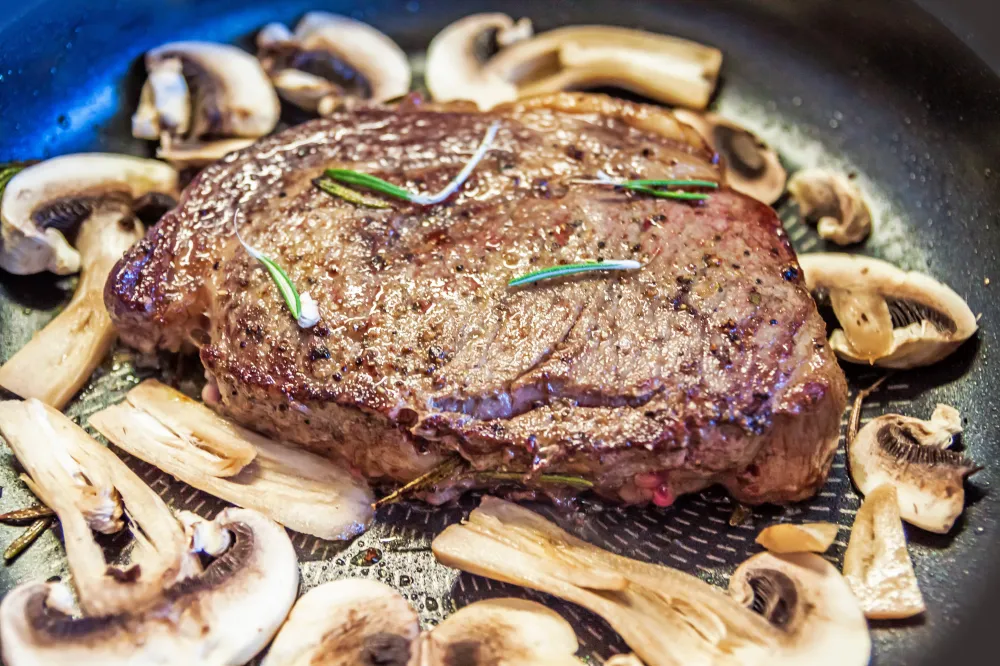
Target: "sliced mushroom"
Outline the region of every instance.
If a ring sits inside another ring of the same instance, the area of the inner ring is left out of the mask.
[[[713,113],[697,113],[683,109],[675,109],[677,119],[695,129],[713,151],[721,157],[727,184],[734,189],[770,206],[780,198],[785,189],[787,174],[776,151],[770,147],[755,135],[731,121]]]
[[[169,162],[176,168],[180,170],[200,167],[219,160],[231,153],[245,148],[256,142],[256,138],[240,138],[222,139],[205,142],[194,141],[190,142],[173,140],[169,135],[164,135],[157,153],[158,157]]]
[[[466,17],[448,26],[431,41],[427,56],[426,79],[429,91],[436,101],[473,100],[482,110],[523,97],[566,90],[608,86],[620,87],[665,103],[703,109],[714,91],[723,55],[716,49],[679,38],[611,26],[577,26],[561,28],[530,38],[528,23],[518,22],[503,14],[479,14]],[[483,63],[483,55],[496,45],[502,48]]]
[[[771,552],[776,553],[813,552],[822,553],[829,549],[836,537],[839,529],[837,525],[830,523],[821,522],[817,523],[793,524],[788,523],[771,525],[760,532],[755,541]]]
[[[843,329],[834,330],[828,341],[839,358],[854,363],[869,363],[883,367],[904,369],[929,365],[941,360],[953,352],[977,331],[976,318],[964,300],[949,287],[922,273],[904,271],[884,261],[868,257],[838,253],[811,253],[798,256],[807,286],[820,303],[831,305]]]
[[[871,213],[861,193],[856,186],[841,174],[823,169],[806,169],[795,174],[788,183],[788,191],[797,203],[802,214],[806,219],[816,221],[819,236],[840,245],[847,245],[861,242],[870,234],[872,226]]]
[[[177,194],[178,180],[176,171],[167,164],[151,160],[107,154],[83,154],[56,158],[25,169],[10,181],[0,205],[4,240],[0,262],[6,269],[22,273],[51,270],[60,274],[82,270],[80,281],[68,306],[26,345],[0,368],[0,385],[25,398],[34,397],[60,409],[81,388],[110,349],[117,335],[104,306],[103,293],[108,274],[127,249],[142,236],[142,228],[132,211],[153,195],[172,199]],[[75,248],[70,246],[64,234],[75,235]]]
[[[622,654],[614,655],[605,662],[605,666],[645,666],[638,657],[631,653],[629,654]]]
[[[752,557],[737,568],[730,581],[729,592],[739,603],[760,613],[782,633],[781,648],[764,664],[826,664],[841,666],[869,664],[871,642],[865,617],[847,582],[833,566],[820,556],[812,553],[776,554],[765,552]]]
[[[32,583],[20,585],[7,595],[0,606],[0,630],[4,663],[13,666],[64,664],[111,666],[141,664],[194,664],[243,665],[254,657],[278,630],[294,601],[298,584],[298,569],[294,550],[284,529],[255,512],[241,509],[226,509],[212,522],[232,535],[232,545],[200,573],[164,588],[147,604],[110,614],[74,617],[66,613],[62,584]]]
[[[351,666],[371,664],[390,666],[406,666],[410,661],[420,629],[417,615],[401,594],[384,584],[373,580],[347,579],[323,584],[309,591],[298,600],[262,662],[262,666],[304,666],[308,664],[322,664],[326,666]]]
[[[346,17],[324,12],[309,12],[301,19],[293,35],[281,24],[271,24],[262,29],[257,38],[259,60],[282,97],[308,111],[329,112],[345,95],[380,102],[404,95],[410,90],[411,72],[407,56],[394,41],[370,25]]]
[[[900,514],[906,522],[931,532],[947,533],[964,508],[963,480],[981,468],[960,453],[947,450],[956,431],[952,413],[939,408],[929,422],[892,413],[874,419],[859,431],[848,451],[851,476],[861,493],[865,495],[884,484],[891,484],[897,489]]]
[[[926,609],[909,556],[898,505],[897,492],[892,484],[884,484],[869,492],[857,513],[844,559],[843,574],[868,618],[875,619],[897,619],[910,617],[921,613]]]
[[[557,613],[536,602],[511,598],[500,598],[476,602],[459,610],[422,637],[420,666],[452,666],[458,664],[470,666],[488,666],[500,664],[515,664],[519,666],[579,666],[581,662],[574,657],[578,647],[577,637],[570,624]]]
[[[203,42],[177,42],[164,45],[147,53],[145,59],[148,78],[141,95],[139,108],[133,118],[133,136],[161,141],[161,157],[188,166],[206,164],[235,149],[236,144],[225,140],[241,138],[247,143],[268,133],[276,126],[280,113],[280,103],[266,74],[253,56],[233,46]]]
[[[448,526],[431,544],[437,559],[448,566],[552,594],[587,608],[604,618],[624,639],[631,649],[651,666],[703,663],[739,665],[768,663],[783,640],[783,633],[755,614],[747,611],[714,587],[683,572],[614,555],[575,538],[542,517],[516,505],[486,496],[465,524]]]
[[[257,510],[289,528],[326,539],[346,539],[363,532],[371,520],[373,496],[365,484],[329,460],[292,446],[272,440],[231,423],[180,393],[154,380],[147,380],[126,395],[126,401],[93,414],[88,423],[122,449],[194,487],[238,505]],[[238,451],[238,455],[227,454],[228,449]]]
[[[164,587],[197,570],[197,560],[189,556],[184,531],[161,499],[109,450],[92,439],[66,416],[36,400],[0,402],[0,432],[26,471],[25,481],[40,500],[57,514],[63,534],[69,566],[84,612],[91,617],[125,612],[144,606],[159,595]],[[130,518],[137,541],[131,560],[141,566],[141,577],[133,580],[125,570],[107,566],[101,547],[94,540],[90,530],[95,526],[91,510],[96,499],[101,506],[119,495]]]

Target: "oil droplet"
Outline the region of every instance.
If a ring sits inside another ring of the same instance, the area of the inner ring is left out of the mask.
[[[437,610],[439,606],[437,600],[431,597],[427,597],[425,601],[427,611],[433,611]]]
[[[338,559],[337,558],[336,563],[338,566],[344,566],[346,562],[345,561],[344,559]]]
[[[369,548],[360,552],[351,559],[351,564],[356,566],[369,567],[379,563],[382,559],[383,555],[379,549],[373,548]]]
[[[401,587],[409,586],[412,582],[412,578],[410,576],[403,574],[405,575],[400,575],[398,583]]]

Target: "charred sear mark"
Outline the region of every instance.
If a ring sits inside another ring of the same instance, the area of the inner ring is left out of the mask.
[[[361,666],[406,666],[410,658],[410,640],[400,635],[385,633],[378,633],[373,635],[365,637],[360,662]]]
[[[963,455],[957,452],[932,446],[925,446],[920,444],[918,439],[907,428],[897,425],[888,425],[877,432],[877,441],[880,448],[884,453],[901,463],[931,466],[943,466],[964,469],[968,474],[979,468],[975,463]]]
[[[782,629],[786,628],[792,619],[797,601],[797,590],[792,579],[782,572],[769,570],[757,572],[748,577],[747,582],[753,592],[753,598],[751,609],[764,617],[773,625]]]
[[[923,321],[928,321],[943,333],[954,334],[957,329],[956,323],[945,314],[916,301],[904,299],[886,299],[894,328],[900,328]]]

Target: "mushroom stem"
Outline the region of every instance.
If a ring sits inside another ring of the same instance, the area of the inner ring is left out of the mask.
[[[109,351],[116,337],[116,332],[104,306],[103,297],[104,286],[110,271],[123,254],[142,234],[141,226],[125,207],[101,207],[82,224],[77,239],[77,247],[82,259],[81,276],[76,292],[66,308],[0,368],[0,385],[25,398],[35,398],[60,410],[87,380]]]
[[[364,531],[371,519],[373,498],[368,487],[329,460],[241,428],[155,380],[148,380],[128,394],[125,402],[107,408],[91,416],[88,423],[119,447],[194,487],[243,507],[253,508],[292,529],[326,539],[347,539]],[[256,455],[237,473],[213,452],[225,447],[252,448]]]

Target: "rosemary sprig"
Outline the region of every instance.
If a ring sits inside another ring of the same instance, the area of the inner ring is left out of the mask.
[[[430,489],[442,481],[460,476],[459,471],[465,466],[465,462],[459,455],[448,458],[425,474],[404,485],[372,504],[373,510],[385,505],[397,502],[406,497],[426,489]]]
[[[390,208],[390,205],[380,200],[363,194],[329,179],[322,178],[314,179],[314,184],[323,191],[331,195],[345,200],[356,205],[380,209]]]
[[[11,511],[0,515],[0,523],[12,523],[17,524],[35,520],[41,518],[55,515],[53,510],[46,506],[42,505],[37,505],[27,508]]]
[[[263,265],[278,289],[288,308],[300,327],[306,329],[316,325],[319,320],[318,306],[308,293],[299,294],[292,280],[280,265],[245,242],[240,235],[237,222],[238,208],[234,208],[232,221],[235,234],[239,242],[249,254]]]
[[[566,486],[583,490],[589,489],[594,486],[593,482],[583,478],[565,475],[547,474],[543,474],[533,478],[533,481],[542,484],[547,485]],[[489,481],[506,481],[519,482],[525,477],[525,473],[519,472],[487,471],[474,473],[476,480]]]
[[[865,399],[879,388],[882,384],[892,373],[889,373],[880,378],[867,388],[859,390],[856,395],[854,400],[845,438],[845,448],[849,452],[853,444],[859,430],[863,403]]]
[[[580,273],[596,271],[635,270],[642,268],[642,264],[633,260],[608,260],[610,261],[576,263],[549,267],[531,272],[508,281],[508,287],[517,287],[547,279]]]
[[[646,194],[659,198],[693,201],[702,201],[708,198],[708,194],[690,192],[672,188],[704,188],[717,189],[719,184],[713,181],[697,179],[646,179],[616,180],[609,177],[603,171],[599,171],[596,179],[578,179],[573,182],[584,184],[606,185]]]
[[[460,172],[438,193],[431,195],[415,193],[372,175],[348,169],[327,169],[324,174],[333,180],[352,185],[369,189],[399,199],[420,205],[434,205],[444,201],[458,190],[490,149],[501,124],[497,121],[491,124],[476,151]]]
[[[16,558],[38,539],[54,520],[54,516],[47,516],[38,519],[10,544],[4,552],[3,555],[4,560],[8,562]]]

